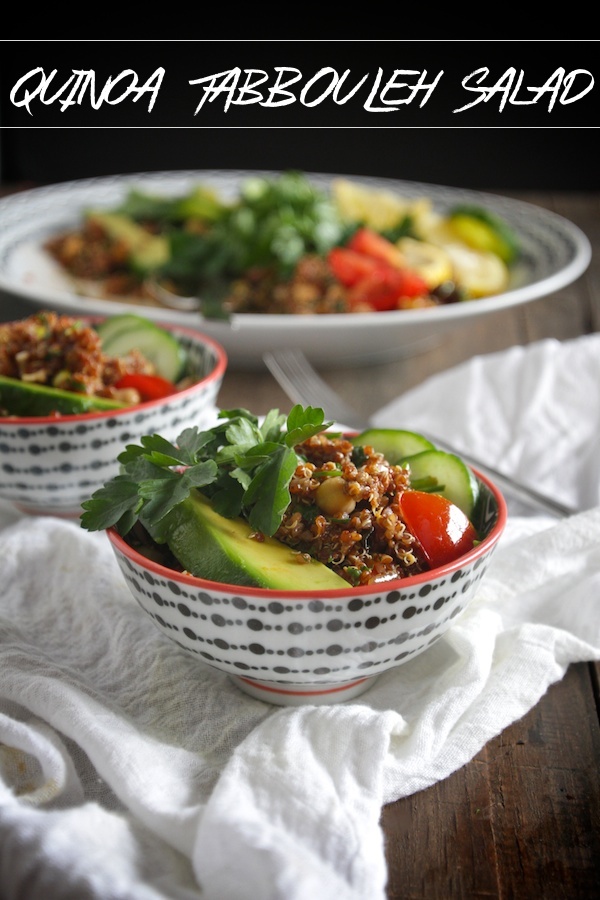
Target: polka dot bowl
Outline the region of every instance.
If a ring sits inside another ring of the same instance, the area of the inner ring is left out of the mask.
[[[111,528],[107,534],[131,594],[161,632],[199,660],[228,674],[238,687],[255,698],[282,706],[331,704],[355,698],[369,688],[380,674],[413,659],[439,640],[473,599],[506,523],[506,503],[496,487],[476,472],[481,487],[476,524],[483,539],[475,548],[455,562],[420,575],[364,587],[322,591],[279,591],[222,584],[179,573],[153,562],[135,550]]]
[[[226,352],[216,341],[190,328],[162,324],[175,335],[185,349],[187,358],[187,374],[197,379],[194,384],[166,398],[112,411],[48,417],[0,417],[0,497],[10,502],[25,514],[79,517],[82,503],[119,471],[117,456],[128,443],[139,443],[142,436],[156,432],[173,440],[187,426],[209,427],[214,424],[216,400],[227,365]],[[96,322],[101,320],[89,318],[83,321]]]

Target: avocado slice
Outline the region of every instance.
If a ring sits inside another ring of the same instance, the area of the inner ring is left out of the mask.
[[[178,560],[190,574],[221,583],[285,590],[317,590],[348,589],[348,583],[321,562],[312,559],[307,560],[283,543],[266,536],[260,540],[253,539],[251,525],[239,518],[231,519],[221,516],[199,492],[195,491],[168,513],[165,521],[168,546]]]
[[[124,404],[117,401],[50,387],[0,375],[0,408],[6,411],[8,415],[37,417],[51,415],[57,413],[68,415],[113,410],[122,408]]]
[[[159,268],[169,260],[170,252],[168,240],[164,236],[152,234],[128,216],[120,213],[107,211],[88,211],[87,220],[97,223],[114,240],[123,241],[129,250],[129,261],[133,270],[143,276]]]

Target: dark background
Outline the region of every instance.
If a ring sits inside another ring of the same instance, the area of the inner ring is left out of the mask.
[[[306,171],[380,176],[481,189],[529,189],[598,190],[598,83],[581,101],[549,107],[549,95],[529,105],[533,93],[526,88],[543,86],[556,70],[588,70],[598,82],[598,41],[519,41],[243,40],[173,41],[0,41],[0,181],[41,184],[102,175],[180,169],[297,169]],[[309,108],[298,101],[285,107],[233,106],[225,113],[223,96],[205,105],[195,114],[202,89],[189,81],[234,68],[265,70],[273,84],[275,66],[296,67],[304,77],[290,89],[296,92],[321,68],[350,69],[349,85],[368,75],[365,85],[343,106],[329,99]],[[93,71],[98,94],[109,78],[131,68],[143,85],[160,65],[166,73],[153,110],[148,111],[149,95],[93,109],[87,93],[82,102],[60,111],[60,98],[48,102],[75,70]],[[390,113],[369,112],[363,107],[380,68],[386,80],[398,68],[426,71],[429,83],[443,70],[442,78],[424,107],[419,105],[423,94]],[[499,93],[463,112],[454,111],[479,96],[462,87],[462,79],[483,66],[490,70],[482,83],[491,88],[512,67],[524,76],[518,93],[501,108],[502,97]],[[29,111],[11,101],[11,90],[20,78],[37,67],[55,75],[43,104],[39,97],[31,100]]]

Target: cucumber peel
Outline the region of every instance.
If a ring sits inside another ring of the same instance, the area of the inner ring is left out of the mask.
[[[422,435],[409,430],[378,428],[371,428],[364,431],[350,439],[355,446],[372,446],[377,452],[382,453],[391,465],[397,465],[405,458],[424,451],[436,449],[434,444]]]

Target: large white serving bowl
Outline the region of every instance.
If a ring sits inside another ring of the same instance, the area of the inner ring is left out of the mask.
[[[427,197],[440,212],[457,203],[479,204],[503,217],[520,236],[523,252],[506,291],[491,297],[432,308],[385,312],[324,315],[235,314],[228,322],[204,318],[197,312],[186,312],[104,299],[77,291],[41,246],[47,238],[80,224],[83,209],[115,206],[133,188],[174,197],[200,183],[213,186],[223,197],[234,197],[242,180],[252,175],[272,177],[278,173],[234,170],[199,170],[120,175],[67,182],[17,193],[0,200],[0,289],[30,301],[72,313],[108,315],[132,310],[151,318],[200,329],[224,346],[232,369],[253,369],[261,367],[263,354],[274,348],[296,347],[302,349],[313,363],[330,367],[383,363],[416,353],[470,320],[547,296],[569,285],[585,271],[592,257],[588,237],[570,221],[541,207],[494,194],[443,186],[361,176],[353,179],[372,189],[392,191],[406,198]],[[316,173],[306,173],[315,185],[327,188],[335,176]]]

